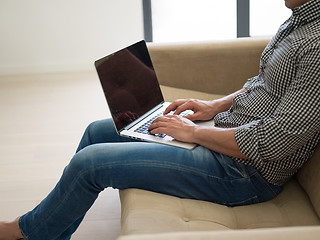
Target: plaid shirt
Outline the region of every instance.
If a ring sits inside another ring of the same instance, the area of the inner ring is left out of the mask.
[[[247,156],[249,160],[234,158],[239,162],[255,167],[265,178],[269,182],[276,185],[282,185],[292,176],[296,173],[311,156],[320,140],[320,0],[313,0],[293,10],[293,14],[280,28],[263,52],[261,58],[259,75],[248,80],[244,86],[247,91],[234,97],[232,107],[226,112],[221,113],[215,116],[215,126],[226,128],[236,127],[235,137],[241,152]]]

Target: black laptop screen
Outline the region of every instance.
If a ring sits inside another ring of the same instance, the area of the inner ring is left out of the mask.
[[[141,41],[117,52],[96,61],[95,64],[101,83],[107,102],[117,129],[119,131],[132,122],[162,102],[163,102],[163,98],[146,45],[144,41]]]

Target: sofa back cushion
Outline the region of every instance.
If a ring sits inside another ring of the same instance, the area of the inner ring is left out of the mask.
[[[235,40],[225,41],[219,41],[205,42],[196,44],[192,43],[178,44],[162,44],[152,43],[147,45],[157,74],[158,79],[161,85],[198,91],[207,93],[227,95],[242,88],[247,79],[257,75],[259,71],[260,55],[270,40],[270,38],[240,38]]]
[[[309,196],[314,208],[318,215],[319,218],[320,216],[320,145],[319,143],[312,157],[306,164],[299,172],[297,176],[300,184]]]

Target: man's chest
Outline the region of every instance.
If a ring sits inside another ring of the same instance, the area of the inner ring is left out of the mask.
[[[282,40],[282,41],[275,45],[271,43],[267,46],[262,54],[261,58],[260,69],[260,73],[265,82],[268,89],[280,97],[284,94],[290,85],[292,81],[296,76],[298,63],[299,41],[294,35],[295,34],[291,34]]]

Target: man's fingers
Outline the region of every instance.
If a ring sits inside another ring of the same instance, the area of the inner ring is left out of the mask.
[[[163,125],[167,123],[165,122],[168,122],[170,115],[166,116],[156,118],[148,128],[149,131],[154,130],[152,129],[158,128]]]
[[[179,107],[183,102],[183,100],[177,100],[175,101],[168,106],[164,112],[164,114],[167,114],[171,112],[171,111],[175,111],[177,107]]]
[[[187,115],[184,117],[188,119],[191,121],[196,121],[198,118],[199,113],[195,113]]]
[[[160,127],[158,128],[154,128],[156,129],[149,130],[151,134],[163,134],[165,130],[165,128]]]
[[[172,111],[173,111],[177,108],[172,104],[170,104],[165,110],[163,114],[165,115],[171,112]]]
[[[189,101],[191,100],[187,99],[180,99],[178,100],[177,100],[170,104],[164,112],[164,114],[167,114],[171,112],[172,111],[176,111],[175,114],[179,114],[185,110],[182,111],[179,110],[179,113],[176,113],[179,108]],[[186,110],[188,109],[184,109]]]
[[[179,106],[176,110],[174,114],[177,115],[178,115],[187,110],[193,110],[193,108],[192,103],[188,102],[185,103]]]

